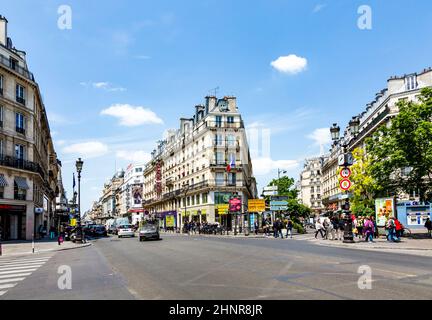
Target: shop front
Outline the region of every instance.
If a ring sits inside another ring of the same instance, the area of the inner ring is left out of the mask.
[[[25,239],[26,209],[26,205],[18,205],[0,204],[0,239],[3,241],[14,240],[18,240]]]

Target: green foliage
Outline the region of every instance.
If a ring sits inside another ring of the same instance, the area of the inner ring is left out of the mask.
[[[278,194],[281,196],[288,196],[288,210],[287,210],[290,214],[293,222],[299,222],[299,218],[301,217],[305,218],[309,216],[311,212],[311,209],[304,205],[299,203],[297,198],[298,192],[294,187],[294,179],[289,177],[284,176],[279,179],[275,179],[270,182],[268,186],[278,186]],[[270,201],[270,197],[266,197],[266,201]]]
[[[408,193],[415,189],[420,196],[421,201],[430,199],[432,191],[431,183],[432,177],[432,88],[427,88],[422,90],[419,104],[412,101],[403,100],[398,103],[399,113],[396,117],[392,119],[390,125],[382,127],[373,134],[371,138],[367,139],[367,153],[371,156],[370,169],[370,173],[380,187],[381,191],[387,195],[394,195],[401,191]]]
[[[294,179],[286,176],[276,179],[272,180],[269,184],[269,186],[277,186],[279,195],[283,196],[287,196],[291,199],[296,199],[298,194],[298,192],[294,187]]]
[[[350,178],[353,184],[351,190],[353,197],[351,201],[351,210],[356,214],[362,215],[362,212],[366,209],[374,208],[374,198],[380,190],[381,188],[371,174],[371,156],[366,154],[362,148],[356,148],[353,152],[353,156],[356,162],[351,167],[352,174]]]
[[[301,223],[293,222],[293,229],[298,230],[296,231],[300,234],[305,234],[306,232],[303,226],[304,225],[299,224]]]

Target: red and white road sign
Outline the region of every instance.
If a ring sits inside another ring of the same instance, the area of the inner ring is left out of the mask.
[[[340,172],[340,174],[342,178],[347,179],[350,177],[352,172],[351,171],[349,168],[343,168]]]
[[[345,191],[347,191],[351,188],[351,184],[352,185],[350,180],[348,179],[344,179],[340,181],[340,188]]]

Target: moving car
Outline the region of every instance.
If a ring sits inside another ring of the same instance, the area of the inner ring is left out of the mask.
[[[140,228],[139,233],[139,241],[143,241],[149,239],[154,239],[158,240],[160,239],[159,228],[157,225],[153,224],[146,224]]]
[[[107,235],[107,231],[105,227],[106,226],[100,225],[96,225],[98,226],[93,227],[92,232],[93,236],[100,237],[106,237]]]
[[[135,235],[135,233],[132,225],[128,224],[122,224],[124,225],[120,225],[117,229],[117,232],[118,238],[125,237],[125,236],[134,237]]]

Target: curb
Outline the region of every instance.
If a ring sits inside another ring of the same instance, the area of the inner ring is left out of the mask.
[[[82,245],[73,247],[63,248],[49,249],[35,250],[35,252],[34,253],[30,251],[28,252],[12,253],[8,254],[3,254],[0,258],[12,256],[29,255],[34,255],[38,254],[51,252],[64,251],[78,249],[88,247],[92,245],[92,243],[87,243]]]
[[[383,246],[377,247],[362,247],[346,245],[338,245],[323,243],[319,243],[318,245],[330,247],[346,248],[351,249],[368,250],[372,250],[376,249],[381,250],[402,250],[421,251],[432,251],[432,249],[422,248],[404,247],[406,248],[400,247],[381,247]]]

